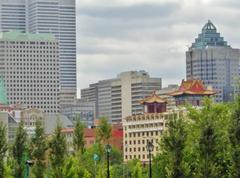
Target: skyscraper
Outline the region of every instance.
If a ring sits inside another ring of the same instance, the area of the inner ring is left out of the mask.
[[[12,104],[22,103],[29,108],[37,108],[49,113],[59,113],[59,55],[58,51],[59,49],[58,42],[53,35],[22,33],[15,31],[0,33],[0,74],[4,80],[7,96],[7,101]],[[2,99],[3,103],[6,99]]]
[[[54,34],[59,43],[60,83],[61,88],[62,92],[67,91],[68,94],[75,95],[76,93],[76,19],[75,4],[75,0],[9,0],[0,0],[0,31],[5,32],[11,30],[19,30],[23,32],[28,32],[38,34],[44,34],[49,33]]]
[[[215,102],[230,101],[233,99],[233,95],[237,86],[239,82],[240,56],[240,50],[231,47],[227,43],[220,35],[217,30],[214,24],[209,20],[203,27],[201,32],[192,44],[188,51],[186,53],[186,69],[187,79],[199,79],[203,81],[206,86],[212,86],[217,93],[215,96]]]
[[[124,118],[133,114],[138,114],[144,112],[144,107],[138,102],[143,98],[150,95],[154,90],[160,90],[162,86],[161,83],[161,78],[151,78],[147,72],[143,71],[130,71],[126,72],[122,72],[115,78],[106,80],[102,80],[95,84],[91,84],[89,88],[83,89],[81,91],[81,99],[88,101],[95,102],[96,105],[95,109],[96,109],[95,113],[97,118],[102,117],[106,117],[112,122],[121,122],[123,117]]]

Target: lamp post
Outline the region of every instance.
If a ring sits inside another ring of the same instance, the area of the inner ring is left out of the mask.
[[[30,160],[28,160],[25,162],[26,166],[26,177],[29,178],[30,166],[33,166],[34,162]]]
[[[152,152],[154,147],[152,143],[152,141],[151,143],[148,139],[147,143],[147,147],[146,145],[147,150],[149,153],[149,178],[152,178],[152,172],[151,157],[151,152]]]
[[[110,178],[110,174],[109,165],[109,155],[111,151],[111,147],[108,143],[105,147],[105,150],[107,154],[107,178]]]

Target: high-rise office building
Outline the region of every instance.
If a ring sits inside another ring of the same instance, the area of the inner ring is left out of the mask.
[[[95,113],[97,118],[102,117],[107,117],[112,122],[121,122],[122,118],[136,114],[143,113],[145,108],[138,102],[143,98],[150,95],[154,90],[161,90],[161,78],[151,78],[147,72],[143,71],[128,71],[130,72],[125,72],[118,74],[117,78],[99,81],[99,82],[95,84],[91,84],[89,88],[83,89],[81,91],[81,98],[86,101],[96,102],[96,109]]]
[[[74,98],[76,95],[76,19],[75,4],[75,0],[9,0],[0,0],[0,32],[6,32],[12,30],[19,30],[23,32],[28,32],[38,34],[54,34],[59,43],[59,54],[60,76],[60,80],[61,92],[63,96],[61,98],[63,103],[68,102],[68,98]]]
[[[11,104],[22,103],[29,108],[37,108],[49,113],[58,113],[59,111],[59,51],[58,42],[52,34],[39,34],[21,33],[17,31],[12,31],[10,32],[6,32],[0,33],[0,74],[4,81],[7,95],[8,103]]]
[[[217,93],[215,96],[215,101],[218,102],[227,101],[231,101],[239,82],[240,56],[240,50],[233,48],[227,44],[227,42],[221,37],[216,28],[211,21],[208,21],[202,29],[202,31],[195,40],[194,42],[186,53],[186,71],[187,79],[199,79],[203,81],[206,86],[211,86]]]

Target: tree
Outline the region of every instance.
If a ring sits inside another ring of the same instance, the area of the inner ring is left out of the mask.
[[[42,178],[44,177],[44,173],[46,166],[46,159],[45,157],[47,149],[47,144],[46,139],[44,133],[44,129],[42,125],[42,123],[39,118],[36,122],[35,134],[31,140],[31,156],[34,161],[33,172],[36,178]]]
[[[233,176],[236,177],[240,177],[240,98],[239,96],[236,100],[234,106],[233,104],[233,109],[231,119],[231,125],[229,131],[231,143],[233,149],[232,151],[233,169]]]
[[[100,122],[96,130],[97,136],[97,140],[98,142],[106,144],[109,139],[111,136],[112,127],[111,126],[108,122],[106,118],[102,118],[101,117]]]
[[[75,151],[80,151],[81,154],[83,154],[85,149],[84,131],[84,123],[83,125],[78,117],[75,125],[75,126],[73,138],[73,143]]]
[[[67,150],[66,145],[66,141],[65,137],[61,132],[62,128],[59,122],[58,122],[51,140],[50,143],[50,160],[52,168],[53,177],[58,178],[64,178],[63,175],[63,168],[64,162],[66,155]]]
[[[216,178],[220,177],[223,178],[227,177],[231,177],[231,169],[232,165],[231,156],[231,146],[228,132],[229,128],[229,124],[230,110],[227,104],[213,104],[209,98],[204,99],[204,106],[200,109],[189,108],[188,113],[188,118],[190,122],[187,127],[188,138],[184,156],[185,163],[185,170],[187,173],[187,177],[199,177],[208,178],[206,177]]]
[[[7,148],[8,150],[6,135],[6,129],[5,125],[1,122],[0,123],[0,177],[4,177],[4,162],[6,154]]]
[[[164,157],[166,166],[165,164],[164,170],[161,171],[165,172],[165,177],[178,178],[185,177],[183,166],[184,148],[185,150],[187,135],[185,128],[186,123],[185,123],[184,119],[179,117],[175,114],[173,114],[169,119],[168,123],[168,127],[161,140],[161,146],[160,144],[161,150],[160,157]]]
[[[133,170],[133,173],[132,178],[142,178],[142,169],[140,161],[139,163],[138,161]]]
[[[27,135],[24,129],[24,126],[22,121],[21,120],[17,129],[16,136],[13,146],[13,156],[16,162],[15,169],[15,177],[18,178],[22,178],[24,176],[25,162],[25,157],[27,150]]]

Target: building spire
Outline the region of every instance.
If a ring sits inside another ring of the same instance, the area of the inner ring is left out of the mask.
[[[195,40],[194,44],[193,42],[191,48],[204,48],[210,46],[218,46],[231,47],[226,43],[228,42],[223,40],[225,39],[219,35],[221,34],[217,32],[217,28],[216,27],[211,21],[212,20],[208,20],[206,24],[203,27],[201,32]]]

